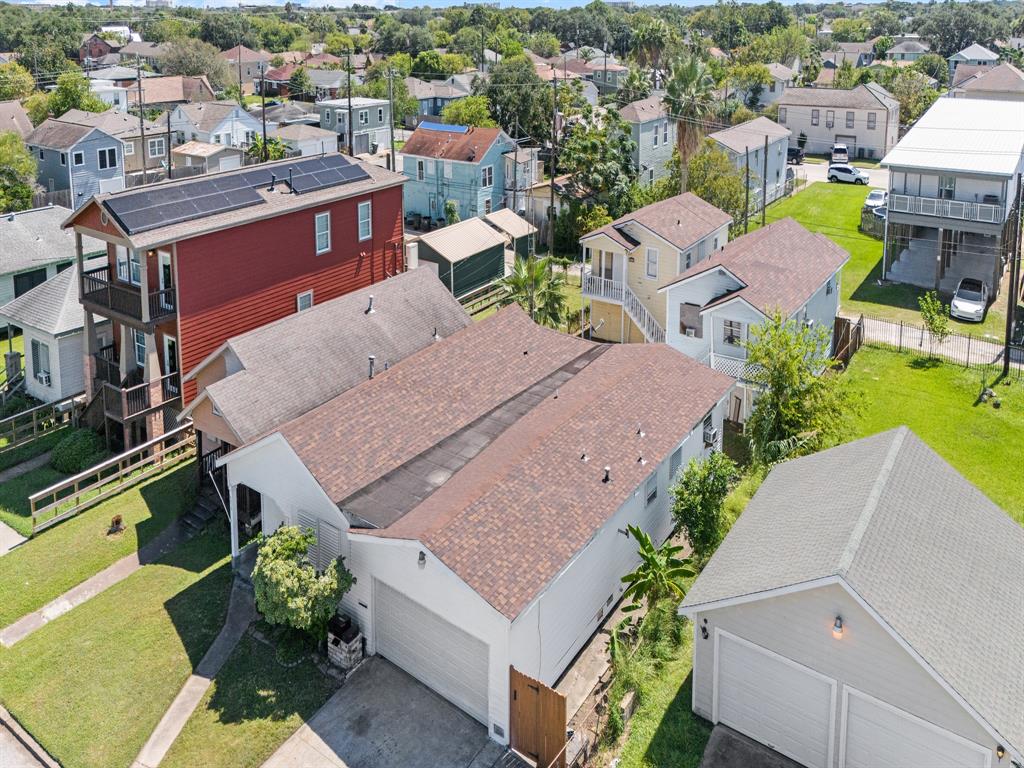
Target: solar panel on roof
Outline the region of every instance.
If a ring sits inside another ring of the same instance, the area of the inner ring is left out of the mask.
[[[459,125],[452,125],[426,121],[418,123],[418,128],[426,130],[451,132],[454,133],[463,134],[468,133],[470,127]]]

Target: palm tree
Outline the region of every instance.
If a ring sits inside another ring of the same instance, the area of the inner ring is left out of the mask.
[[[660,548],[655,547],[648,534],[638,527],[630,525],[626,528],[639,545],[640,565],[632,572],[621,578],[623,582],[629,585],[623,594],[623,598],[632,598],[632,603],[624,608],[625,612],[639,610],[642,601],[646,601],[648,609],[662,599],[671,598],[681,600],[685,597],[684,578],[693,576],[695,572],[690,567],[690,560],[677,557],[684,547],[673,545],[667,540]]]
[[[650,75],[647,70],[636,68],[631,68],[623,81],[619,91],[618,99],[619,103],[629,103],[649,97],[653,89]]]
[[[636,28],[633,46],[637,63],[642,67],[659,67],[661,55],[671,38],[671,31],[665,21],[659,18],[646,17],[641,19]]]
[[[261,134],[254,137],[247,150],[249,156],[263,161],[283,159],[287,151],[287,147],[281,139],[277,137],[268,137],[265,143]]]
[[[539,259],[532,255],[526,259],[517,258],[511,273],[498,282],[504,293],[499,302],[502,307],[514,303],[523,308],[536,323],[557,329],[563,322],[566,313],[565,274],[554,272],[552,260],[548,257]]]
[[[687,163],[690,157],[698,148],[714,110],[714,99],[715,83],[704,61],[691,52],[682,56],[670,65],[663,102],[667,110],[677,121],[677,146],[681,164],[682,192],[686,190]]]

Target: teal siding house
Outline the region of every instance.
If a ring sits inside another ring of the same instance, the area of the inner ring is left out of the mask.
[[[460,219],[469,219],[505,207],[507,187],[511,187],[512,179],[506,180],[506,164],[504,155],[514,151],[515,142],[500,128],[482,128],[422,122],[408,139],[398,157],[397,169],[409,178],[403,190],[406,219],[418,217],[434,223],[445,218],[445,203],[450,200],[457,203]]]
[[[670,118],[659,95],[652,95],[646,99],[635,101],[620,108],[620,115],[629,126],[635,147],[632,153],[632,161],[639,184],[647,186],[671,173],[668,166],[676,146],[677,122]]]

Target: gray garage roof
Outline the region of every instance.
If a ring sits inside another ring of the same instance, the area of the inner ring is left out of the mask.
[[[720,601],[769,595],[772,591],[830,577],[840,577],[958,694],[1013,748],[1024,752],[1024,717],[1019,695],[1024,685],[1024,561],[1024,530],[909,430],[905,426],[780,465],[772,471],[693,586],[682,605],[685,610],[713,609]]]
[[[368,377],[368,356],[375,355],[378,371],[433,343],[435,331],[443,339],[473,322],[429,268],[404,273],[230,339],[226,345],[243,369],[209,385],[206,390],[238,437],[247,442],[333,398]],[[371,294],[374,298],[372,314],[366,312]]]
[[[16,298],[0,308],[0,320],[22,327],[31,327],[55,337],[80,331],[84,325],[84,313],[78,297],[78,266],[74,264],[53,277]],[[92,264],[86,261],[86,268],[101,266],[106,260],[97,260]]]
[[[70,210],[57,206],[48,206],[15,213],[5,213],[0,218],[0,275],[25,271],[75,259],[75,237],[73,231],[60,229]],[[86,254],[106,251],[106,244],[94,238],[83,236],[83,249]]]

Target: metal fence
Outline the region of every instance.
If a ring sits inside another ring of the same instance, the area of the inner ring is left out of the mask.
[[[888,347],[898,352],[914,353],[942,358],[969,368],[979,368],[1003,365],[1004,345],[997,340],[953,332],[941,341],[932,338],[924,326],[907,322],[862,316],[863,338],[864,343]],[[1010,375],[1017,379],[1024,378],[1024,345],[1010,345]]]

